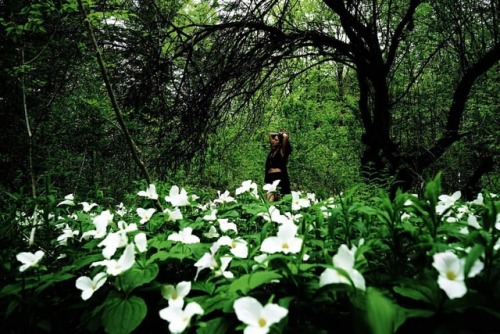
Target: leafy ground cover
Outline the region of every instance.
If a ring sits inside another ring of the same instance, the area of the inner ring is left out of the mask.
[[[428,184],[423,197],[399,192],[393,200],[383,192],[368,202],[355,200],[356,188],[345,194],[323,199],[311,193],[294,192],[277,202],[267,202],[265,193],[275,191],[276,184],[262,187],[249,180],[233,191],[219,191],[213,199],[200,191],[164,184],[150,185],[130,196],[130,203],[113,205],[86,202],[71,194],[31,213],[18,212],[12,219],[13,238],[21,240],[20,249],[2,250],[4,278],[0,294],[1,326],[11,332],[136,333],[172,332],[221,333],[235,332],[254,333],[329,333],[413,333],[417,324],[420,331],[438,333],[492,333],[500,327],[500,227],[499,202],[495,194],[482,193],[472,202],[462,201],[459,191],[451,195],[441,194],[439,176]]]

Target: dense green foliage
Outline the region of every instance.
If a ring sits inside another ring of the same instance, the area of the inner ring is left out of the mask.
[[[440,179],[428,183],[423,198],[400,192],[392,202],[384,192],[368,201],[360,201],[358,190],[353,189],[343,196],[320,198],[311,193],[294,193],[277,202],[267,202],[260,186],[245,182],[234,192],[205,193],[192,188],[187,191],[166,184],[127,197],[126,205],[80,203],[70,195],[63,202],[52,197],[34,213],[16,212],[6,219],[17,235],[2,252],[4,277],[0,297],[3,330],[14,333],[24,332],[81,333],[105,331],[109,333],[142,333],[164,331],[174,320],[165,321],[161,312],[177,298],[186,300],[184,304],[197,303],[203,311],[186,322],[188,332],[207,333],[227,333],[243,328],[235,301],[244,296],[251,296],[263,303],[276,303],[288,310],[285,319],[272,327],[275,332],[325,333],[330,332],[375,333],[412,333],[416,325],[423,331],[466,332],[486,332],[497,327],[500,320],[500,238],[500,203],[495,195],[486,193],[471,202],[461,200],[459,194],[441,195]],[[43,256],[27,262],[20,257],[24,251],[38,252]],[[164,213],[156,211],[152,200],[156,195],[165,207]],[[102,284],[82,285],[81,281],[100,277]],[[189,289],[180,290],[180,282],[189,285]],[[447,260],[440,265],[439,256],[446,256]],[[126,253],[132,254],[128,265]],[[179,294],[172,295],[175,286]]]
[[[396,63],[389,62],[393,54],[387,49],[375,49],[388,65],[387,96],[381,97],[371,75],[366,73],[367,87],[360,78],[363,64],[346,52],[344,41],[352,37],[344,20],[345,13],[328,1],[282,2],[266,1],[261,12],[253,4],[245,10],[238,2],[188,1],[83,1],[130,136],[137,145],[140,157],[154,179],[184,181],[213,188],[234,187],[244,179],[260,180],[267,147],[267,133],[283,127],[289,131],[294,149],[290,162],[292,186],[321,193],[339,191],[364,181],[388,189],[403,185],[411,178],[413,192],[423,192],[423,179],[442,170],[444,189],[461,189],[469,199],[481,188],[498,189],[498,84],[498,63],[486,57],[498,46],[498,8],[494,1],[476,5],[467,1],[458,6],[455,2],[395,1],[380,4],[372,25],[365,17],[373,14],[363,1],[348,2],[347,8],[354,13],[352,19],[369,28],[381,30],[384,23],[395,35]],[[2,191],[36,193],[49,184],[63,190],[93,196],[98,189],[110,196],[121,196],[133,187],[131,181],[144,178],[122,133],[106,91],[91,42],[76,1],[3,1],[0,5],[2,16],[0,28],[2,61],[0,99],[2,113],[0,162]],[[391,120],[388,128],[376,124],[377,114]],[[251,29],[221,29],[256,21]],[[385,110],[378,110],[378,98],[387,98],[390,104]],[[466,99],[464,109],[454,109],[459,95]],[[484,74],[476,78],[476,64],[484,64]],[[276,35],[259,35],[259,29],[274,31]],[[406,9],[413,20],[403,19]],[[367,123],[367,113],[373,116],[373,123]],[[381,34],[379,43],[384,42],[389,37]],[[400,23],[406,30],[394,29]],[[384,139],[377,143],[370,136]]]
[[[461,326],[474,333],[498,326],[500,309],[498,239],[499,148],[500,69],[500,6],[494,0],[387,0],[262,0],[0,0],[0,228],[1,256],[0,327],[17,332],[145,332],[170,325],[157,314],[170,304],[161,296],[166,284],[193,283],[187,301],[199,303],[204,313],[195,315],[188,330],[211,334],[243,329],[234,302],[247,295],[288,309],[288,315],[270,328],[274,331],[329,332],[333,321],[337,329],[366,333],[410,332],[415,322],[435,331],[453,332]],[[274,204],[296,225],[302,245],[298,253],[272,253],[264,264],[253,258],[262,252],[264,241],[278,232],[282,223],[264,218],[272,205],[263,199],[264,161],[269,150],[268,133],[286,128],[293,148],[288,165],[292,190],[301,191]],[[218,219],[229,219],[239,230],[223,232],[248,244],[249,256],[241,258],[208,237],[210,227],[222,228],[205,217],[216,210]],[[91,264],[109,257],[100,244],[108,234],[122,232],[117,255],[136,252],[133,267],[122,273],[110,273],[109,263]],[[460,270],[451,274],[468,293],[456,298],[441,289],[432,257],[445,253]],[[134,195],[149,183],[157,185],[159,195],[167,196],[172,185],[184,185],[193,196],[177,212],[170,200],[152,200]],[[331,257],[347,250],[355,256],[355,266],[335,271],[351,284],[319,284],[324,270],[333,270]],[[107,267],[106,282],[89,300],[82,300],[74,282],[80,277],[102,275]],[[225,202],[221,189],[239,189],[243,180],[255,180],[259,195],[231,193],[238,201]],[[211,269],[197,273],[194,265],[216,244],[219,248]],[[202,240],[188,245],[167,239],[186,227]],[[94,230],[105,219],[107,232],[96,237]],[[84,200],[100,204],[97,208],[79,207]],[[143,218],[145,208],[157,210],[149,219]],[[366,289],[359,287],[358,272],[366,279]],[[34,265],[19,273],[19,261]],[[65,194],[73,194],[78,201],[68,198],[58,206]],[[442,194],[461,191],[461,198]]]

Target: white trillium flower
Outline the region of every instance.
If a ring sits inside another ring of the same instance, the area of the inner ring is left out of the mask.
[[[217,262],[215,258],[216,251],[220,248],[220,244],[218,242],[214,242],[210,248],[210,251],[204,254],[194,265],[194,266],[198,268],[194,280],[196,281],[198,275],[202,270],[207,268],[212,270],[218,266]]]
[[[404,206],[410,206],[414,204],[414,203],[411,199],[407,199],[404,203]]]
[[[67,241],[69,238],[73,238],[79,234],[79,231],[77,230],[72,230],[67,223],[65,226],[63,229],[63,234],[59,235],[57,238],[58,243],[61,245],[67,245]]]
[[[214,226],[210,226],[209,231],[203,234],[205,237],[210,239],[214,238],[218,238],[220,236],[215,227]]]
[[[220,230],[223,232],[226,232],[230,230],[235,231],[233,232],[237,233],[237,227],[235,223],[232,223],[227,220],[229,219],[217,219],[217,220],[219,223]]]
[[[185,228],[181,230],[177,233],[172,233],[172,234],[168,236],[168,240],[180,242],[186,244],[192,244],[199,243],[200,241],[199,237],[195,236],[197,235],[192,235],[193,228],[189,227],[185,227]]]
[[[217,216],[216,215],[218,211],[217,209],[212,209],[210,213],[211,214],[205,215],[203,216],[203,220],[210,221],[215,221],[217,220]]]
[[[165,209],[164,212],[166,215],[166,221],[176,221],[184,219],[182,213],[179,208],[175,208],[174,210]]]
[[[454,192],[451,196],[447,195],[440,195],[439,197],[439,201],[436,206],[436,212],[440,215],[442,215],[448,208],[452,207],[457,200],[461,198],[461,192],[459,191]]]
[[[104,237],[106,234],[107,227],[113,222],[113,218],[115,216],[108,211],[110,210],[106,210],[102,212],[97,216],[93,218],[93,223],[96,228],[96,233],[92,236],[97,239]]]
[[[305,208],[310,206],[310,200],[306,198],[301,198],[301,192],[295,191],[293,191],[291,192],[292,196],[292,211],[297,211],[301,209],[301,208]]]
[[[246,192],[249,192],[253,197],[258,198],[258,193],[257,184],[255,183],[251,180],[247,180],[242,182],[242,186],[236,189],[235,193],[238,195],[242,194]]]
[[[303,239],[296,237],[296,235],[298,228],[295,224],[291,223],[285,223],[280,226],[276,237],[268,237],[262,242],[260,250],[266,253],[271,253],[283,252],[284,254],[293,253],[297,253],[301,250]]]
[[[172,285],[164,285],[161,289],[161,291],[163,298],[167,299],[169,303],[169,306],[175,306],[181,308],[184,306],[184,299],[189,293],[191,289],[191,281],[181,281],[176,286]]]
[[[467,291],[464,274],[465,259],[461,259],[454,253],[450,251],[444,251],[446,252],[436,253],[433,257],[434,261],[432,265],[439,273],[438,280],[438,284],[440,287],[447,295],[451,299],[459,298],[465,295]],[[472,267],[469,273],[468,277],[472,277],[478,274],[483,269],[484,265],[481,261],[477,260]]]
[[[22,263],[22,264],[19,269],[20,272],[23,272],[29,268],[38,266],[39,261],[41,260],[44,255],[43,251],[40,250],[34,253],[34,254],[30,252],[23,252],[19,253],[16,255],[16,259]]]
[[[201,315],[203,314],[203,310],[199,304],[195,302],[191,302],[186,305],[185,309],[180,308],[176,306],[169,306],[159,311],[159,314],[161,318],[169,322],[169,331],[172,333],[182,333],[186,329],[190,322],[192,317],[196,314]]]
[[[121,217],[123,217],[127,212],[127,210],[122,202],[120,204],[115,207],[117,208],[116,213]]]
[[[226,236],[221,236],[217,242],[220,245],[229,246],[230,248],[230,252],[235,256],[239,258],[247,258],[248,254],[248,248],[247,243],[244,239],[237,237],[239,238],[231,239],[230,237]]]
[[[299,213],[297,214],[293,214],[290,212],[285,212],[284,215],[288,220],[290,222],[299,222],[300,218],[302,218],[303,215]],[[286,221],[281,222],[277,221],[275,222],[280,223],[285,223]]]
[[[270,221],[275,222],[279,224],[289,223],[293,223],[293,220],[286,216],[281,214],[279,210],[276,206],[272,205],[268,208],[268,213],[259,213],[258,215],[264,218],[266,221]]]
[[[500,238],[498,238],[493,248],[494,248],[495,251],[498,251],[500,248]]]
[[[281,180],[276,180],[271,184],[265,184],[262,189],[268,193],[273,193],[277,192],[277,188]]]
[[[127,246],[128,242],[128,238],[126,233],[124,230],[120,230],[120,231],[109,233],[104,240],[103,240],[97,245],[100,247],[104,247],[102,253],[105,258],[109,259],[115,254],[117,249]]]
[[[269,256],[268,254],[264,253],[263,254],[256,256],[253,258],[257,264],[255,264],[252,266],[252,270],[256,270],[257,268],[262,267],[266,268],[268,265],[267,261],[266,261]]]
[[[165,201],[170,203],[175,207],[186,206],[190,204],[188,198],[187,192],[184,188],[180,189],[179,188],[179,187],[175,185],[173,186],[172,186],[169,192],[169,196],[165,196]]]
[[[138,229],[137,224],[133,223],[129,224],[128,225],[125,221],[121,220],[117,223],[119,230],[126,232],[130,232],[137,231]]]
[[[347,273],[354,284],[355,287],[361,290],[366,290],[365,279],[354,267],[355,261],[355,253],[357,249],[354,245],[351,250],[344,244],[339,247],[338,253],[332,258],[333,265],[335,268],[328,268],[320,275],[320,279],[319,286],[321,287],[328,284],[338,283],[347,284],[351,284],[350,280],[342,273],[335,269],[336,268],[341,269]]]
[[[75,206],[74,197],[74,195],[73,194],[69,194],[64,197],[66,199],[63,201],[56,205],[58,206],[63,205]]]
[[[483,205],[484,203],[484,198],[482,193],[478,193],[477,198],[473,201],[470,203],[477,205]]]
[[[92,279],[86,276],[79,277],[76,281],[76,287],[81,290],[82,290],[81,297],[84,300],[88,300],[93,294],[96,291],[103,286],[107,279],[107,275],[103,272],[99,273]]]
[[[134,238],[134,242],[136,246],[140,253],[146,252],[147,250],[147,238],[145,233],[141,232],[141,233],[136,234]]]
[[[154,184],[150,184],[146,190],[147,191],[140,191],[136,194],[139,196],[145,197],[151,199],[156,200],[158,199],[158,195],[156,191],[156,187]]]
[[[218,268],[217,266],[213,269],[215,269],[214,274],[216,277],[219,276],[223,276],[226,278],[230,278],[228,279],[234,278],[234,274],[230,271],[226,270],[230,263],[232,259],[232,257],[228,256],[222,256],[220,259],[220,265]]]
[[[110,275],[115,276],[119,275],[124,272],[131,268],[135,262],[135,253],[134,244],[129,244],[125,249],[121,257],[117,260],[106,260],[95,262],[90,265],[91,267],[96,266],[106,266],[106,272]]]
[[[78,203],[81,204],[83,207],[83,211],[87,213],[93,208],[98,206],[99,205],[95,203],[91,203],[91,204],[87,202],[80,202],[82,203]]]
[[[236,202],[236,201],[232,196],[231,198],[230,194],[228,190],[225,191],[225,192],[221,194],[220,191],[217,191],[218,195],[218,199],[215,199],[214,202],[217,203],[223,204],[224,203]]]
[[[140,223],[143,224],[144,224],[150,220],[153,215],[156,211],[157,210],[153,208],[145,209],[141,208],[137,208],[136,213],[137,211],[137,215],[141,218]]]
[[[311,201],[309,202],[316,203],[317,203],[316,195],[313,193],[307,193],[306,196],[307,199]]]
[[[251,297],[243,297],[236,300],[233,305],[237,318],[247,326],[244,331],[245,334],[255,334],[260,333],[264,334],[269,332],[270,326],[282,320],[288,314],[288,310],[276,304],[268,304],[264,306],[257,300]]]
[[[411,216],[409,213],[404,212],[401,216],[400,220],[401,218],[401,222],[402,221],[409,219]]]
[[[471,226],[477,229],[481,229],[481,226],[479,224],[476,216],[472,214],[469,214],[467,222],[468,226]]]

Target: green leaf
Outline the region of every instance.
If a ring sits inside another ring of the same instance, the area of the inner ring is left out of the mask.
[[[208,281],[197,281],[192,283],[191,290],[196,291],[201,291],[205,292],[209,295],[213,295],[215,291],[216,287],[215,283]]]
[[[37,288],[34,292],[39,293],[56,283],[64,281],[71,279],[75,277],[75,275],[70,273],[65,273],[67,274],[60,274],[44,275],[44,277],[51,277],[47,279],[41,279],[46,282],[45,283]]]
[[[368,325],[371,327],[373,334],[380,334],[393,333],[405,322],[406,318],[405,312],[393,302],[382,294],[381,292],[373,288],[368,288],[367,291],[366,312]]]
[[[237,279],[233,281],[229,287],[229,292],[234,293],[240,290],[244,294],[246,294],[253,289],[259,286],[281,278],[281,275],[275,272],[262,271],[258,272],[244,275]]]
[[[422,301],[429,304],[434,304],[434,301],[432,297],[433,293],[431,289],[423,285],[416,288],[417,287],[401,286],[396,286],[392,289],[400,295],[414,300]]]
[[[6,285],[1,289],[0,294],[0,298],[11,295],[15,295],[19,293],[22,289],[22,285],[20,283],[16,283],[14,284],[10,284]]]
[[[138,287],[151,282],[156,278],[159,272],[158,264],[153,263],[148,265],[144,268],[134,266],[120,277],[121,281],[121,286],[125,292],[129,292]]]
[[[198,334],[224,334],[229,332],[230,330],[230,325],[228,321],[224,318],[221,317],[213,319],[205,323],[201,323],[199,329],[195,332]]]
[[[147,312],[147,306],[142,298],[135,296],[125,299],[115,296],[110,296],[106,302],[106,306],[102,318],[103,324],[106,332],[112,334],[123,334],[130,333],[139,326],[145,317]]]
[[[427,318],[433,316],[435,313],[436,312],[432,310],[414,309],[404,309],[405,315],[406,313],[406,318]]]
[[[472,247],[472,248],[467,255],[464,267],[464,277],[468,277],[469,274],[472,267],[483,253],[484,253],[484,247],[481,245],[477,244]]]
[[[234,300],[238,297],[236,294],[220,293],[210,297],[204,296],[200,296],[192,298],[191,301],[195,301],[202,307],[204,311],[204,315],[207,315],[214,311],[218,310],[225,309],[232,307]]]

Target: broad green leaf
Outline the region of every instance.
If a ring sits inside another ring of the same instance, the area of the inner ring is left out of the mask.
[[[259,286],[281,278],[281,275],[275,272],[263,271],[244,275],[239,278],[235,280],[230,284],[229,291],[230,293],[234,293],[240,290],[244,294],[246,294],[253,289]]]
[[[125,299],[115,296],[109,296],[113,300],[106,301],[106,307],[104,310],[102,318],[103,324],[106,332],[112,334],[125,334],[130,333],[139,326],[145,317],[147,312],[147,306],[144,300],[140,297],[134,296]]]
[[[68,280],[69,279],[71,279],[76,276],[73,274],[67,273],[65,274],[44,275],[43,277],[47,278],[46,279],[42,278],[42,281],[46,283],[38,287],[34,292],[39,293],[56,283]]]
[[[414,300],[423,301],[423,302],[433,304],[433,300],[430,296],[431,293],[432,295],[432,291],[424,286],[422,286],[418,289],[411,287],[396,286],[392,289],[400,295]]]
[[[4,297],[6,296],[18,294],[22,289],[22,285],[19,283],[20,284],[15,283],[17,284],[10,284],[6,285],[1,289],[0,293],[0,297]]]
[[[210,320],[210,321],[203,323],[200,324],[200,326],[196,332],[198,334],[224,334],[230,332],[230,324],[227,320],[226,318],[220,317],[219,318],[215,318]]]
[[[231,307],[237,295],[236,294],[226,293],[220,293],[210,297],[204,296],[200,296],[192,298],[191,301],[195,301],[202,307],[204,311],[204,316],[216,310],[228,309],[226,308]]]
[[[148,265],[144,268],[142,268],[135,266],[127,271],[120,277],[121,281],[121,286],[125,292],[129,292],[138,287],[145,284],[149,283],[155,279],[159,273],[159,269],[157,264],[153,263]]]
[[[398,327],[402,325],[406,319],[406,316],[402,309],[376,289],[372,288],[368,288],[367,291],[366,309],[367,321],[371,329],[373,334],[385,334],[394,333]]]
[[[435,313],[436,312],[432,310],[416,309],[404,309],[404,313],[406,314],[406,318],[425,318],[433,316]]]
[[[208,281],[197,281],[192,283],[191,290],[196,291],[201,291],[205,292],[209,295],[213,295],[215,291],[216,287],[215,283]]]

